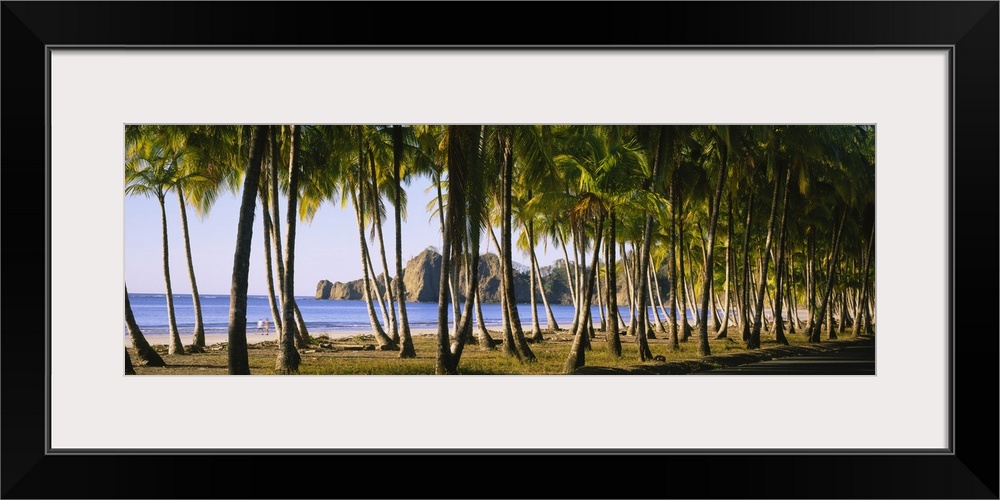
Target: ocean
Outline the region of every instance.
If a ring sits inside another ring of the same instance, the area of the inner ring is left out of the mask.
[[[367,331],[371,327],[364,301],[318,300],[310,296],[297,296],[296,301],[308,328],[318,331]],[[129,300],[136,321],[144,335],[168,335],[166,294],[129,293]],[[203,320],[206,333],[226,333],[228,329],[229,295],[202,294],[201,299]],[[437,324],[437,303],[407,303],[408,318],[411,329],[434,328]],[[182,337],[191,332],[194,326],[194,310],[191,294],[174,294],[175,319]],[[250,295],[247,304],[247,327],[250,332],[256,331],[257,320],[267,318],[271,323],[271,332],[274,328],[267,297],[263,295]],[[551,304],[552,311],[561,328],[567,328],[572,324],[574,310],[572,306]],[[501,323],[500,304],[482,304],[486,327],[496,329]],[[518,304],[518,310],[523,328],[531,328],[531,304]],[[545,308],[540,302],[537,307],[539,322],[543,329],[546,325]],[[620,307],[622,318],[628,321],[629,315],[627,307]],[[592,309],[593,317],[599,322],[599,310],[596,305]],[[377,306],[376,313],[384,327],[385,323]],[[449,306],[449,322],[454,321]]]

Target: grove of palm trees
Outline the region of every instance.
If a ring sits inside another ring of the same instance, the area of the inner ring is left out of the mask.
[[[162,261],[168,331],[160,356],[137,325],[126,293],[127,363],[138,373],[319,374],[364,373],[381,374],[602,373],[602,369],[631,373],[673,373],[675,363],[701,360],[706,366],[765,350],[790,353],[875,336],[875,126],[864,125],[137,125],[125,127],[125,196],[156,198],[162,214]],[[363,311],[371,328],[340,338],[319,334],[294,294],[296,279],[316,280],[296,273],[296,241],[300,226],[327,210],[353,223],[353,233],[338,235],[340,244],[356,245],[361,258],[349,264],[361,280]],[[207,343],[194,263],[199,247],[189,236],[187,211],[208,215],[218,198],[232,192],[240,198],[239,215],[230,223],[237,238],[231,261],[210,264],[232,270],[226,340],[217,346]],[[440,260],[436,326],[418,331],[410,325],[414,304],[405,300],[402,219],[416,216],[433,221]],[[265,343],[249,344],[247,318],[249,267],[264,266],[270,320],[276,335]],[[184,249],[195,324],[187,346],[177,325],[169,259],[171,238]],[[499,328],[484,326],[479,279],[482,256],[492,252],[499,257]],[[407,184],[416,178],[431,181],[435,200],[423,214],[406,213]],[[556,278],[570,288],[572,321],[555,319],[550,291]],[[168,234],[166,200],[178,198],[182,235]],[[543,248],[562,253],[557,265],[543,273],[537,254]],[[517,300],[517,280],[527,281],[529,300]],[[251,262],[253,245],[263,249],[263,262]],[[530,318],[518,310],[517,303],[530,303]],[[254,221],[262,222],[263,234],[254,234]]]

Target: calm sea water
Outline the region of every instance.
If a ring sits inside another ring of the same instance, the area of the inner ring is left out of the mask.
[[[364,301],[346,301],[320,300],[307,296],[295,297],[307,327],[320,331],[356,331],[367,330],[371,327]],[[164,294],[129,293],[129,299],[134,316],[143,333],[147,335],[167,335],[168,329],[166,298]],[[226,333],[228,328],[229,295],[201,295],[202,312],[206,333]],[[407,303],[408,318],[411,328],[434,328],[437,324],[437,303]],[[194,312],[191,294],[174,294],[175,316],[182,336],[194,328]],[[248,296],[247,311],[247,329],[253,332],[259,319],[267,318],[272,322],[271,331],[274,331],[267,296]],[[552,304],[552,311],[561,328],[568,328],[573,321],[573,306]],[[494,328],[501,324],[500,304],[482,304],[483,313],[487,327]],[[523,327],[530,326],[530,304],[518,304],[518,310]],[[545,310],[541,303],[537,307],[540,326],[545,327]],[[626,307],[620,309],[623,318],[627,321],[630,315]],[[598,310],[594,305],[592,314],[594,318],[600,318]],[[376,313],[385,325],[377,306]],[[449,323],[453,320],[449,307]]]

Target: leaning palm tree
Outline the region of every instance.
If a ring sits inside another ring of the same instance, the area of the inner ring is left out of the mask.
[[[378,344],[384,349],[397,350],[398,346],[386,333],[376,315],[373,304],[377,300],[381,303],[378,293],[377,278],[369,273],[369,267],[370,255],[365,232],[370,205],[368,199],[371,195],[371,190],[367,188],[371,179],[366,146],[366,136],[369,132],[366,126],[354,126],[350,131],[352,140],[356,142],[357,148],[356,162],[346,175],[342,179],[345,184],[344,189],[349,190],[358,225],[364,293],[370,319]],[[384,319],[388,320],[389,316],[385,314]],[[371,216],[380,217],[377,213]]]
[[[169,265],[169,250],[165,200],[166,193],[173,187],[177,177],[176,164],[162,145],[155,142],[152,137],[144,136],[140,131],[137,138],[128,147],[125,165],[125,195],[155,197],[159,203],[161,214],[164,276],[168,318],[169,354],[185,354],[180,338],[176,322]],[[126,132],[128,137],[136,137],[136,134]]]
[[[125,316],[126,324],[131,343],[137,354],[139,360],[138,365],[146,366],[161,367],[166,365],[164,361],[155,350],[153,350],[145,338],[136,322],[131,308],[127,290],[127,285],[125,285]]]

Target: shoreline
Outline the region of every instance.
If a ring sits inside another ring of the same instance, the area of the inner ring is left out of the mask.
[[[310,336],[315,337],[325,336],[331,339],[347,338],[362,335],[372,335],[371,329],[365,330],[328,330],[310,331]],[[247,332],[247,345],[270,341],[275,341],[279,338],[273,330],[270,334],[266,334],[255,332]],[[228,343],[228,333],[206,333],[205,338],[206,346]],[[147,342],[152,346],[164,346],[169,345],[169,335],[145,335]],[[411,336],[431,335],[436,334],[437,330],[429,328],[411,329]],[[181,333],[181,341],[184,346],[191,346],[192,333]],[[127,334],[124,334],[124,342],[126,347],[131,348],[132,344]]]
[[[310,329],[310,335],[314,337],[326,336],[331,339],[339,339],[365,335],[373,335],[372,328],[346,330],[334,329]],[[255,329],[247,331],[247,345],[273,340],[277,340],[277,336],[273,329],[269,334],[258,333]],[[146,334],[145,338],[149,344],[154,346],[158,345],[163,346],[169,345],[169,335],[161,334]],[[206,346],[223,343],[228,343],[228,333],[206,333]],[[434,335],[438,332],[436,327],[411,328],[411,336]],[[181,332],[181,341],[184,346],[191,346],[192,332]],[[798,312],[798,317],[804,321],[808,318],[808,311],[800,308]],[[124,335],[125,346],[132,348],[127,332]],[[494,325],[486,325],[492,334],[498,328]],[[734,326],[732,319],[729,324],[730,328]],[[767,313],[768,320],[773,319]],[[451,322],[448,329],[452,328]],[[650,321],[654,321],[650,315]]]

